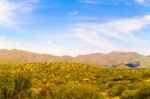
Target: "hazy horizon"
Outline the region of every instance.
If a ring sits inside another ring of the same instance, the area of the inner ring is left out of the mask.
[[[127,51],[121,51],[115,50],[117,51],[103,52],[95,52],[85,53],[74,55],[66,55],[68,54],[60,55],[56,55],[49,53],[43,52],[39,52],[27,50],[21,49],[0,49],[1,52],[2,50],[5,51],[5,50],[8,51],[16,51],[20,52],[23,51],[31,53],[40,54],[46,54],[56,56],[61,56],[59,57],[64,56],[76,57],[82,55],[86,55],[99,54],[105,54],[105,55],[113,53],[119,53],[117,54],[126,53],[130,53],[128,54],[133,53],[138,54],[144,56],[148,56],[146,57],[150,56],[150,55],[145,55],[137,52]]]
[[[31,52],[44,53],[60,56],[65,55],[76,56],[81,54],[98,53],[108,53],[114,51],[121,51],[134,52],[139,53],[143,55],[150,55],[150,21],[150,0],[67,0],[69,1],[61,0],[0,0],[0,49],[15,49],[31,51]]]

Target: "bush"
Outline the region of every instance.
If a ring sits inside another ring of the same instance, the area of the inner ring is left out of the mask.
[[[150,84],[148,84],[142,87],[137,95],[138,99],[150,99]]]
[[[143,74],[143,78],[150,78],[150,72],[146,72],[144,73]]]
[[[6,99],[14,96],[15,94],[15,83],[13,77],[8,74],[3,74],[1,75],[0,76],[0,99]]]
[[[123,92],[125,88],[121,85],[115,85],[110,89],[109,94],[109,95],[114,97],[115,96],[120,96],[122,92]]]
[[[1,74],[0,77],[0,99],[5,99],[12,98],[17,99],[21,97],[24,97],[24,91],[30,87],[30,77],[25,74],[27,73],[23,73],[24,72],[20,73],[12,74],[14,73],[9,74],[11,73],[5,74]]]
[[[127,90],[123,91],[123,93],[121,95],[121,99],[141,99],[137,97],[138,91],[139,90]]]
[[[121,99],[150,99],[150,86],[148,85],[147,85],[143,86],[144,87],[137,89],[139,90],[125,90],[121,95]]]
[[[59,99],[104,99],[104,97],[102,97],[102,96],[99,92],[97,87],[93,85],[85,84],[75,84],[71,83],[66,85],[65,84],[64,89],[63,87],[60,91],[62,92],[60,92],[61,96],[60,94],[61,98],[60,96]]]
[[[101,68],[96,66],[98,65],[89,65],[77,63],[67,62],[69,63],[65,63],[61,62],[63,63],[34,63],[19,65],[0,65],[0,99],[105,99],[105,97],[109,99],[113,98],[130,99],[148,99],[150,95],[150,70],[148,69],[123,69]]]
[[[28,97],[30,99],[42,99],[40,92],[38,91],[34,88],[28,88],[30,89],[26,90],[25,95],[26,93],[26,97]]]

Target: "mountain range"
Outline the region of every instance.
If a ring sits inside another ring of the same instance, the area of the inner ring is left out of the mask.
[[[107,54],[103,53],[95,53],[84,55],[80,55],[75,57],[69,56],[56,56],[48,54],[42,54],[31,52],[26,51],[22,50],[17,50],[15,49],[11,50],[1,49],[0,52],[0,64],[20,64],[24,63],[39,62],[75,62],[89,64],[95,64],[109,67],[116,66],[122,64],[126,64],[139,63],[139,66],[137,67],[146,68],[150,68],[150,57],[148,56],[141,55],[137,53],[133,52],[129,52],[115,51],[112,52]]]

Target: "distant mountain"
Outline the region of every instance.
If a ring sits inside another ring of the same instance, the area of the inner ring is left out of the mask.
[[[115,51],[113,52],[112,52],[108,54],[99,53],[86,55],[82,55],[75,57],[75,61],[77,62],[86,63],[95,64],[99,64],[111,66],[122,64],[124,64],[138,62],[140,63],[140,66],[138,67],[149,68],[150,68],[150,57],[144,56],[134,52],[123,52]]]
[[[20,50],[9,50],[4,49],[0,50],[0,64],[12,64],[23,63],[40,62],[76,62],[88,64],[99,64],[105,66],[113,67],[114,65],[116,66],[120,64],[125,64],[138,62],[140,66],[137,67],[148,68],[150,68],[150,57],[141,55],[137,53],[133,52],[123,52],[115,51],[107,54],[101,53],[96,53],[85,55],[80,55],[76,57],[66,56],[56,56],[48,54],[44,54],[34,53],[26,51]]]
[[[121,69],[130,68],[124,64],[119,64],[115,66],[114,67],[114,68]]]
[[[67,61],[72,60],[72,57],[70,56],[64,56],[60,57],[48,54],[42,54],[30,52],[22,50],[17,50],[15,49],[11,50],[7,50],[3,49],[1,50],[0,51],[0,63],[22,63],[37,62],[52,62],[63,61]]]

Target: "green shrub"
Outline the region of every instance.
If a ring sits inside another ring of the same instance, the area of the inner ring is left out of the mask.
[[[121,95],[121,99],[150,99],[150,88],[149,84],[144,86],[143,87],[136,90],[125,90]]]
[[[16,93],[20,91],[25,90],[31,87],[31,80],[30,73],[23,72],[19,72],[14,75],[15,77],[14,76],[15,89]]]
[[[0,65],[0,99],[103,99],[107,98],[109,99],[114,98],[129,99],[149,99],[150,93],[150,70],[148,69],[120,69],[104,68],[96,67],[99,65],[89,65],[77,63],[69,62],[67,63],[64,62],[60,63],[34,63],[18,65]]]
[[[127,90],[123,91],[123,93],[121,95],[121,99],[141,99],[139,98],[138,98],[137,93],[138,95],[138,90]]]
[[[144,72],[142,76],[144,77],[142,78],[150,78],[150,72]]]
[[[26,93],[26,97],[28,97],[30,99],[42,99],[42,97],[39,91],[38,91],[34,88],[28,88],[30,89],[26,90],[25,95]]]
[[[101,97],[103,96],[99,93],[98,89],[99,88],[93,85],[85,84],[75,84],[71,83],[66,85],[65,84],[64,88],[61,89],[60,95],[59,99],[104,99],[104,97]]]
[[[18,99],[20,97],[24,97],[24,91],[30,87],[30,77],[25,74],[27,73],[25,73],[21,72],[23,73],[19,73],[13,74],[15,73],[1,74],[0,77],[0,99],[7,99],[11,98]]]
[[[115,85],[110,89],[109,94],[109,95],[114,97],[115,96],[120,96],[121,94],[124,90],[125,89],[124,86],[117,84],[119,85]]]
[[[0,75],[0,99],[6,99],[14,96],[15,90],[15,85],[13,77],[8,73],[9,74],[4,74]]]
[[[150,99],[150,84],[146,84],[148,85],[145,85],[142,87],[137,95],[138,98],[141,99]]]

